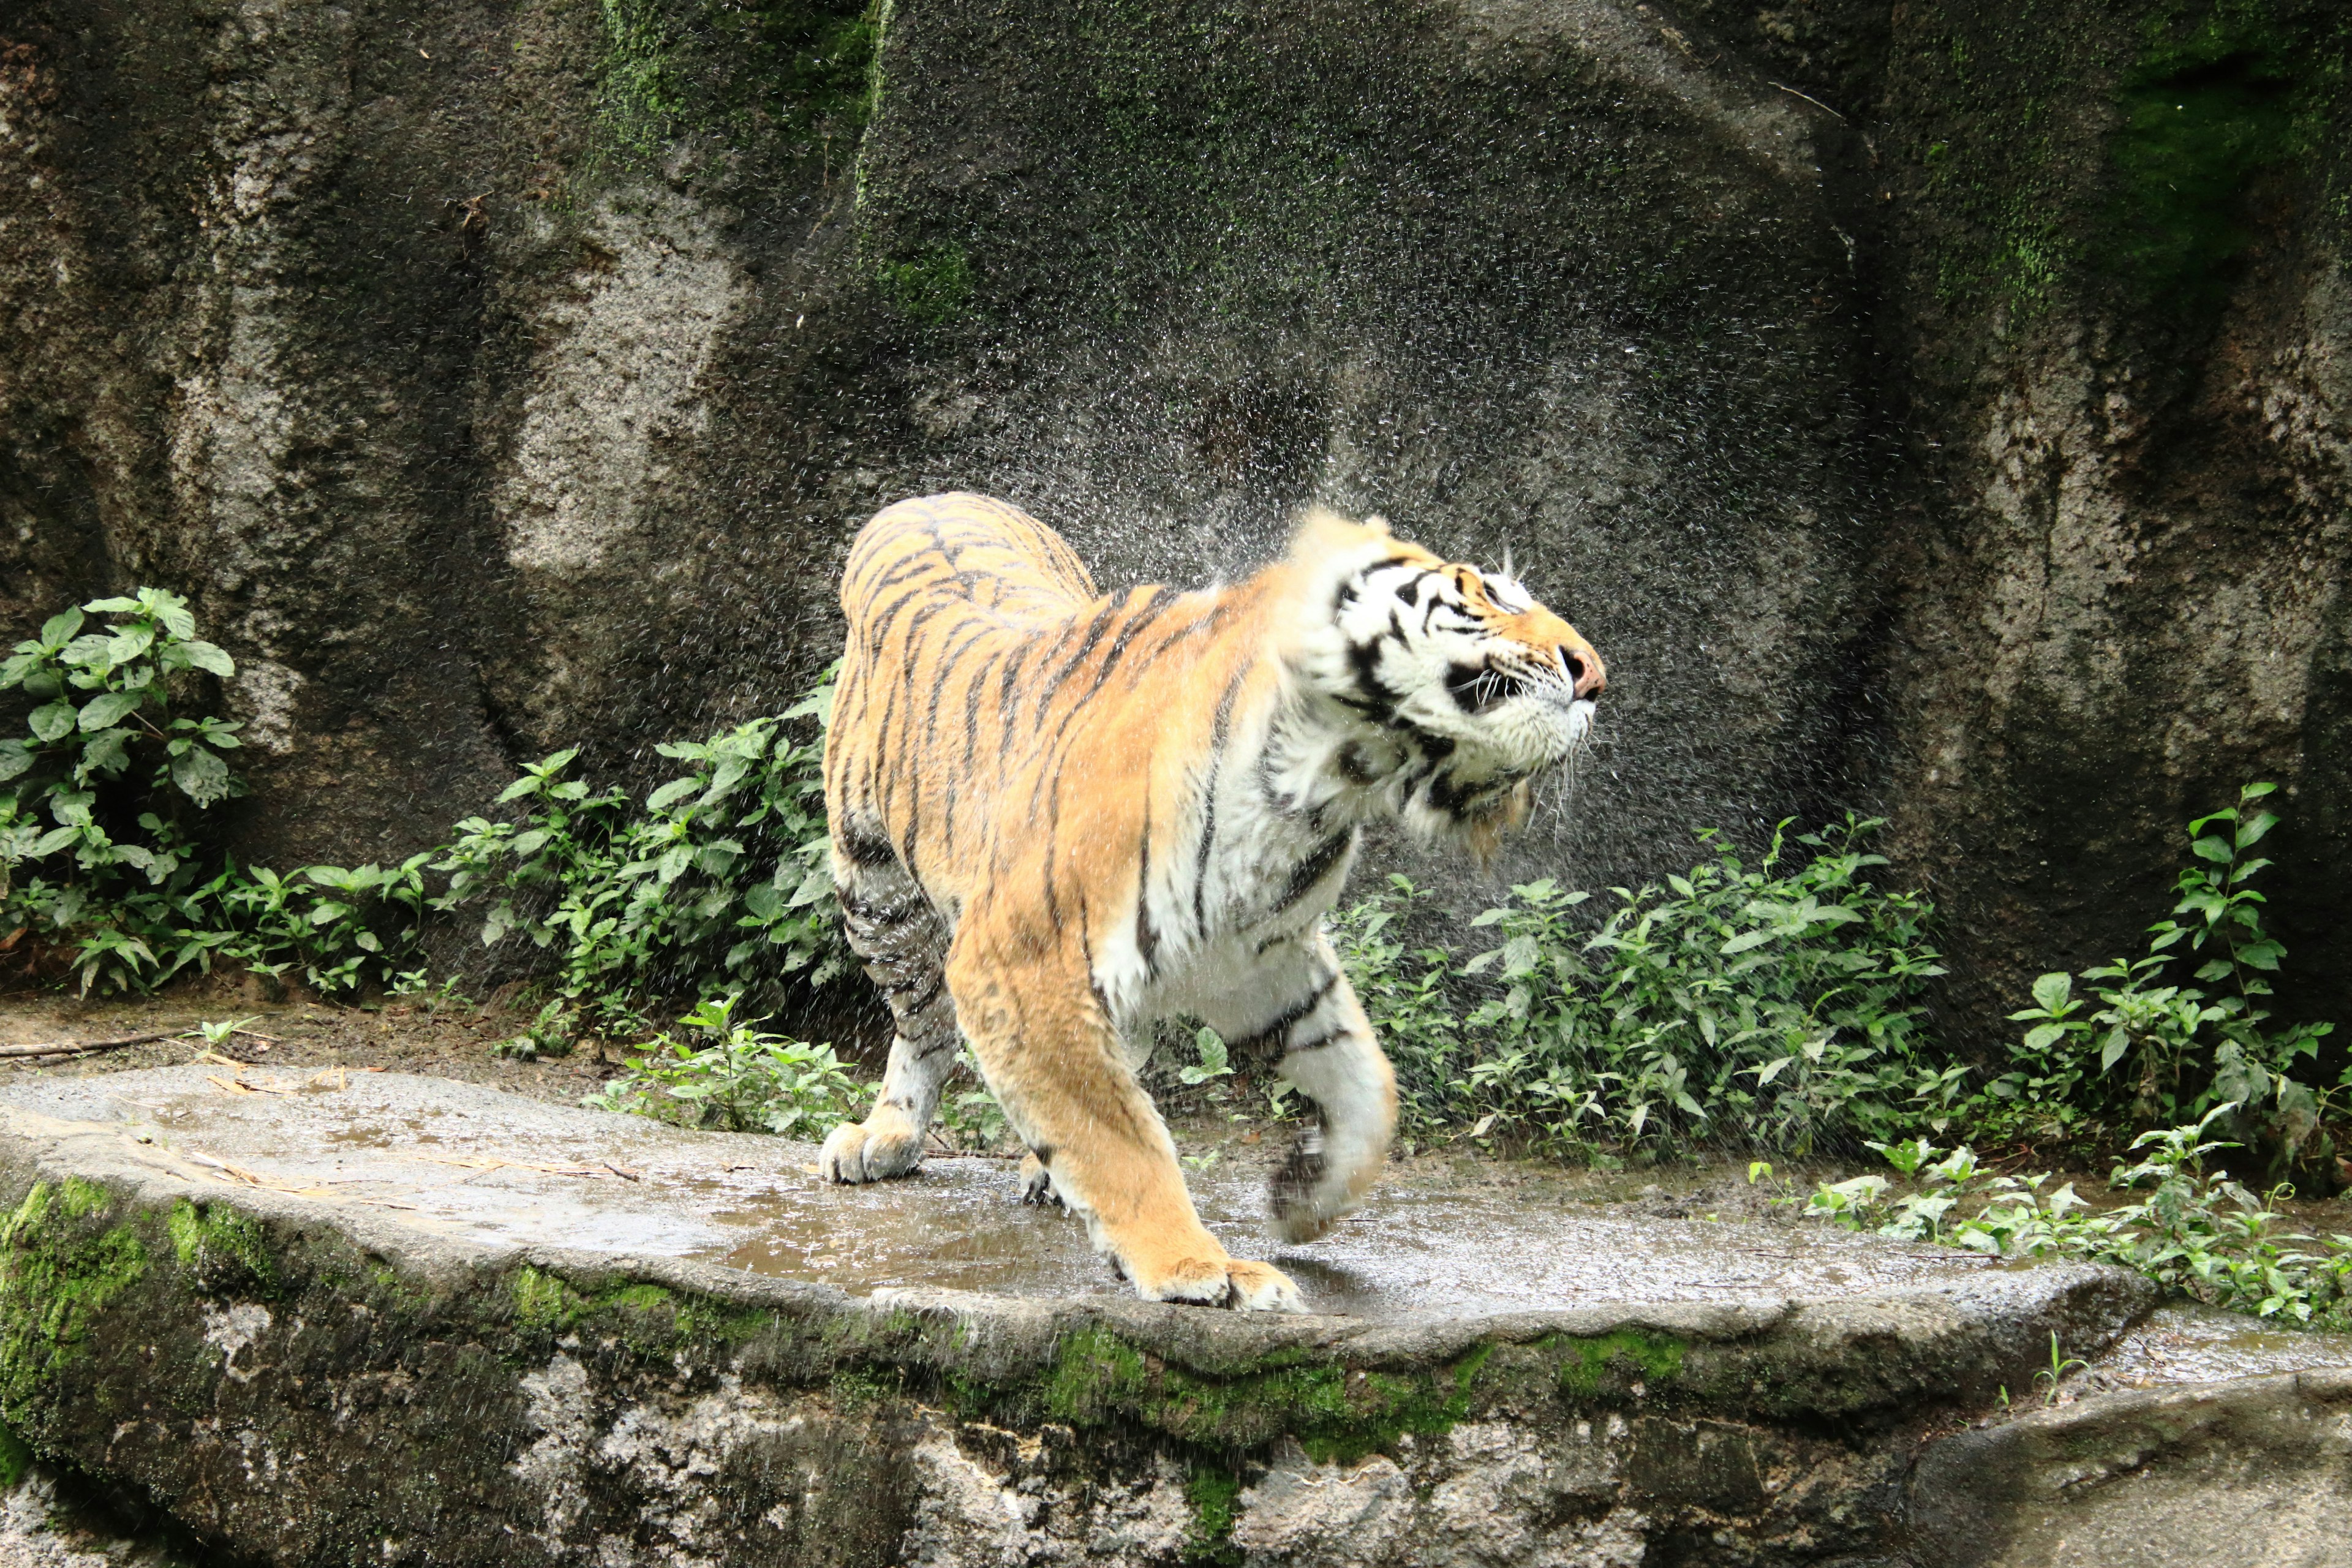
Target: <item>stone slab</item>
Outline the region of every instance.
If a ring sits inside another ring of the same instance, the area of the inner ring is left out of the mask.
[[[2107,1394],[1944,1440],[1925,1452],[1910,1483],[1915,1540],[1922,1568],[2345,1568],[2352,1563],[2352,1367],[2334,1367],[2146,1392]]]
[[[1019,1205],[1015,1165],[986,1157],[933,1159],[915,1179],[854,1190],[814,1179],[814,1146],[770,1137],[685,1131],[644,1119],[567,1108],[449,1080],[399,1074],[246,1072],[197,1066],[39,1081],[0,1092],[0,1102],[56,1118],[116,1126],[209,1170],[235,1169],[278,1188],[400,1215],[408,1224],[488,1247],[541,1245],[704,1261],[870,1295],[876,1289],[929,1287],[1050,1298],[1128,1295],[1064,1215]],[[1329,1237],[1305,1247],[1276,1245],[1263,1226],[1263,1173],[1230,1161],[1188,1178],[1208,1224],[1236,1254],[1268,1258],[1297,1277],[1318,1311],[1386,1320],[1463,1316],[1624,1302],[1706,1301],[1777,1304],[1955,1283],[1987,1272],[1988,1260],[1955,1249],[1896,1245],[1830,1228],[1666,1219],[1591,1204],[1570,1179],[1517,1168],[1466,1182],[1456,1170],[1399,1171]]]
[[[1118,1294],[1021,1296],[873,1278],[768,1275],[719,1263],[775,1218],[758,1194],[825,1194],[777,1141],[696,1136],[425,1080],[361,1075],[245,1093],[181,1070],[16,1087],[0,1107],[0,1416],[44,1455],[163,1502],[202,1540],[269,1563],[1007,1563],[1627,1562],[1717,1542],[1790,1563],[1881,1552],[1903,1531],[1903,1474],[1919,1441],[2029,1380],[2050,1339],[2095,1352],[2149,1305],[2148,1287],[2126,1274],[2081,1267],[1950,1269],[1867,1290],[1806,1298],[1770,1279],[1743,1299],[1604,1302],[1564,1287],[1536,1307],[1496,1297],[1440,1311],[1420,1275],[1374,1279],[1362,1313],[1275,1318],[1146,1304]],[[960,1215],[1003,1172],[959,1162],[905,1192]],[[1071,1237],[1067,1224],[1030,1213],[1038,1235]]]

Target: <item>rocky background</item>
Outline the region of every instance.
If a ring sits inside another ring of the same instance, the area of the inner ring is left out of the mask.
[[[1946,908],[1948,1031],[1981,1032],[2039,971],[2113,955],[2167,909],[2182,821],[2259,776],[2284,785],[2272,887],[2297,1011],[2352,1017],[2352,21],[2330,0],[1796,0],[1781,8],[1573,0],[16,0],[0,18],[0,620],[16,636],[66,601],[145,582],[178,588],[246,671],[227,694],[251,741],[242,847],[276,864],[396,857],[485,806],[519,762],[574,742],[606,776],[643,778],[653,742],[780,706],[834,656],[837,561],[866,515],[912,491],[991,489],[1064,529],[1106,582],[1238,574],[1308,498],[1386,515],[1435,549],[1518,565],[1609,657],[1613,679],[1595,763],[1502,868],[1607,886],[1686,864],[1701,826],[1756,843],[1776,819],[1858,806],[1893,818],[1886,847]]]

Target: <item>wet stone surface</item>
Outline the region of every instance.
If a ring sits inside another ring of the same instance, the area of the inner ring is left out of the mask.
[[[57,1118],[121,1125],[194,1161],[218,1160],[282,1187],[383,1207],[489,1238],[689,1258],[866,1294],[881,1287],[934,1287],[1053,1298],[1127,1293],[1060,1212],[1022,1206],[1014,1163],[972,1156],[933,1158],[916,1178],[861,1189],[829,1185],[813,1176],[814,1147],[765,1136],[688,1132],[639,1119],[527,1101],[474,1086],[406,1075],[186,1067],[66,1080],[5,1090],[4,1101]],[[1188,1180],[1207,1223],[1237,1255],[1265,1257],[1294,1275],[1317,1311],[1378,1318],[1668,1300],[1768,1301],[1865,1294],[1965,1278],[1988,1266],[1969,1253],[1895,1244],[1822,1227],[1660,1216],[1589,1202],[1572,1178],[1529,1172],[1484,1181],[1445,1165],[1402,1169],[1331,1235],[1307,1247],[1281,1247],[1264,1232],[1261,1172],[1223,1160]]]
[[[817,1184],[806,1144],[696,1133],[406,1074],[218,1066],[22,1081],[0,1090],[0,1419],[59,1474],[162,1504],[200,1545],[255,1563],[1017,1565],[1440,1568],[1643,1562],[2025,1565],[2081,1524],[2114,1533],[2143,1493],[2191,1514],[2215,1488],[2288,1499],[2344,1471],[2341,1372],[2107,1392],[2006,1422],[2000,1391],[2031,1389],[2053,1342],[2093,1361],[2121,1341],[2106,1385],[2271,1366],[2326,1349],[2174,1314],[2144,1323],[2154,1291],[2134,1276],[2075,1265],[2020,1267],[1755,1217],[1726,1186],[1675,1194],[1486,1164],[1402,1163],[1359,1218],[1314,1248],[1266,1251],[1306,1283],[1319,1313],[1284,1318],[1142,1304],[1108,1277],[1066,1217],[1018,1205],[1009,1162],[942,1159],[920,1180],[858,1192]],[[1255,1252],[1259,1149],[1227,1151],[1195,1185],[1228,1242]],[[2097,1453],[2117,1487],[2074,1476],[2072,1453]],[[2326,1541],[2335,1517],[2313,1514],[2299,1540]]]

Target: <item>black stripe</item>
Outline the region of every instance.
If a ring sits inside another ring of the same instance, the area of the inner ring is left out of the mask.
[[[1232,676],[1215,710],[1207,777],[1203,791],[1202,825],[1195,858],[1194,905],[1196,931],[1202,938],[1207,935],[1204,907],[1206,876],[1214,838],[1216,790],[1223,755],[1229,742],[1232,710],[1246,672],[1245,668]]]
[[[1350,829],[1326,840],[1294,868],[1286,884],[1284,892],[1268,914],[1277,915],[1293,907],[1328,876],[1338,862],[1354,847],[1355,833]]]
[[[1135,940],[1139,953],[1145,964],[1148,978],[1157,978],[1156,954],[1160,941],[1150,917],[1151,801],[1150,781],[1147,777],[1145,784],[1138,880]]]
[[[1262,1051],[1270,1046],[1278,1045],[1290,1029],[1318,1008],[1332,993],[1341,979],[1341,973],[1335,969],[1307,998],[1286,1009],[1265,1026],[1246,1038],[1235,1050]]]

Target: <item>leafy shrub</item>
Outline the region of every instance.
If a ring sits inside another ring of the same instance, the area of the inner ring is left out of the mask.
[[[2250,854],[2279,819],[2256,805],[2275,785],[2246,785],[2237,805],[2191,821],[2187,831],[2195,860],[2179,875],[2173,917],[2152,925],[2147,955],[2083,971],[2084,996],[2066,973],[2043,973],[2033,985],[2033,1005],[2011,1016],[2032,1026],[2011,1049],[2012,1068],[1988,1084],[1980,1119],[1987,1131],[2093,1135],[2104,1127],[2167,1126],[2231,1102],[2233,1131],[2267,1146],[2275,1165],[2333,1149],[2322,1128],[2323,1095],[2293,1075],[2308,1069],[2332,1024],[2308,1023],[2271,1029],[2265,1002],[2286,950],[2261,923],[2262,895],[2248,884],[2270,861]],[[2203,959],[2185,983],[2167,984],[2174,964]]]
[[[1464,976],[1492,976],[1494,993],[1464,1020],[1478,1054],[1438,1091],[1429,1079],[1467,1056],[1462,1039],[1444,1019],[1432,952],[1411,975],[1370,915],[1353,911],[1342,920],[1378,1023],[1402,1036],[1421,1076],[1423,1105],[1558,1149],[1587,1148],[1600,1140],[1664,1152],[1734,1136],[1796,1151],[1948,1119],[1965,1069],[1931,1068],[1924,1058],[1921,988],[1941,970],[1922,934],[1931,907],[1916,894],[1885,892],[1866,877],[1885,860],[1860,847],[1879,823],[1853,818],[1792,841],[1810,853],[1792,857],[1785,824],[1752,869],[1711,831],[1699,836],[1717,854],[1662,886],[1611,889],[1616,905],[1596,928],[1579,915],[1589,896],[1546,879],[1512,888],[1512,900],[1475,919],[1504,940],[1459,968]]]
[[[1987,1173],[1965,1144],[1938,1160],[1926,1139],[1874,1146],[1917,1191],[1888,1203],[1889,1179],[1874,1173],[1817,1186],[1803,1212],[1850,1229],[1968,1247],[1994,1257],[2058,1257],[2119,1265],[2143,1274],[2174,1295],[2306,1325],[2352,1329],[2352,1236],[2315,1237],[2298,1229],[2275,1206],[2280,1191],[2259,1195],[2235,1181],[2203,1170],[2205,1155],[2233,1145],[2205,1134],[2239,1108],[2224,1101],[2196,1123],[2144,1132],[2132,1146],[2143,1158],[2114,1169],[2110,1184],[2125,1191],[2149,1189],[2145,1199],[2102,1211],[2080,1196],[2070,1182],[2043,1196],[2049,1174],[2022,1179]]]
[[[299,965],[311,984],[331,994],[392,976],[391,962],[413,945],[422,898],[421,856],[397,868],[310,867],[285,879],[264,868],[240,869],[205,844],[198,831],[209,808],[243,792],[224,754],[238,748],[237,725],[184,711],[203,676],[233,679],[234,660],[200,637],[184,600],[163,589],[142,588],[135,597],[102,598],[57,615],[0,666],[0,689],[21,689],[37,703],[26,718],[29,737],[0,742],[0,925],[39,948],[68,948],[82,990],[147,990],[192,966],[206,970],[218,955],[274,975]],[[92,614],[110,618],[104,630],[86,630]]]
[[[432,868],[450,874],[446,892],[432,901],[436,910],[481,908],[480,943],[494,949],[520,938],[554,954],[560,997],[618,1018],[649,999],[668,994],[774,985],[776,977],[799,973],[820,984],[847,967],[831,878],[821,773],[822,726],[830,714],[831,676],[784,714],[754,720],[700,743],[666,742],[656,750],[688,765],[687,773],[651,790],[641,806],[620,790],[593,795],[584,782],[565,776],[578,752],[568,748],[527,767],[499,802],[523,805],[520,821],[463,820]],[[814,736],[795,740],[787,726],[800,719],[814,719]]]
[[[838,1121],[854,1117],[865,1091],[851,1079],[830,1045],[812,1045],[757,1030],[733,1017],[741,994],[705,999],[678,1021],[688,1038],[658,1034],[604,1090],[582,1100],[591,1108],[650,1116],[682,1126],[733,1131],[763,1131],[804,1138],[820,1137]]]
[[[1388,889],[1331,913],[1328,930],[1360,1001],[1397,1072],[1401,1126],[1409,1133],[1431,1131],[1453,1122],[1468,1104],[1455,1063],[1465,1056],[1460,1020],[1448,989],[1454,965],[1454,955],[1440,948],[1409,949],[1398,936],[1398,928],[1429,894],[1402,875],[1391,874]]]

